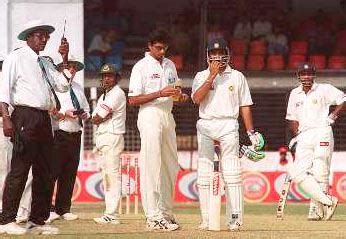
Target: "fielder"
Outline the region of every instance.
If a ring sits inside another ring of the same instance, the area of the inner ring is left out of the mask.
[[[147,230],[152,231],[174,231],[180,227],[173,216],[172,209],[173,190],[176,174],[179,168],[178,162],[175,126],[175,122],[171,112],[173,104],[173,95],[180,102],[187,101],[188,96],[181,93],[181,90],[174,87],[175,83],[178,79],[177,72],[174,63],[168,59],[164,57],[167,49],[169,40],[167,33],[161,30],[158,30],[151,33],[148,42],[149,52],[146,53],[144,58],[135,64],[132,70],[129,87],[129,104],[140,106],[137,124],[140,132],[141,142],[140,158],[139,162],[140,170],[140,183],[142,203],[147,221]]]
[[[121,195],[121,178],[120,155],[124,148],[124,139],[126,115],[126,97],[124,92],[117,84],[120,79],[120,75],[116,71],[114,65],[110,64],[105,64],[101,69],[100,73],[102,74],[101,84],[104,92],[98,100],[97,105],[92,115],[92,123],[98,126],[96,133],[96,146],[101,158],[100,166],[102,174],[106,208],[104,215],[98,218],[94,218],[94,222],[102,224],[120,224],[117,214],[117,212]]]
[[[241,162],[239,156],[239,148],[238,117],[240,112],[250,139],[253,146],[259,150],[265,145],[260,134],[254,131],[251,110],[250,106],[253,104],[246,79],[242,73],[234,69],[229,66],[230,55],[226,40],[220,39],[215,39],[208,44],[207,51],[208,69],[197,73],[193,82],[192,89],[192,99],[194,103],[199,104],[199,119],[197,123],[198,151],[199,155],[198,162],[198,168],[197,185],[198,185],[202,222],[198,228],[205,230],[208,228],[209,218],[208,212],[209,208],[209,197],[210,177],[212,170],[214,151],[213,140],[220,142],[221,150],[221,170],[225,184],[226,190],[226,218],[228,227],[230,231],[238,230],[243,224],[243,194],[241,172]]]
[[[291,91],[288,103],[286,118],[289,122],[290,130],[295,137],[290,142],[291,147],[296,143],[295,162],[288,168],[288,172],[293,180],[306,192],[312,197],[308,219],[311,220],[331,219],[338,204],[338,198],[327,194],[329,182],[330,166],[334,144],[332,125],[338,117],[344,105],[345,98],[345,94],[330,84],[318,84],[314,82],[316,71],[314,66],[310,63],[304,63],[298,68],[297,77],[301,84],[296,88]],[[329,114],[329,106],[336,105],[335,110]]]

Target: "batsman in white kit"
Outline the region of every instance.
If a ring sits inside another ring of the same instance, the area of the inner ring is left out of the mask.
[[[104,91],[98,100],[97,105],[92,114],[92,123],[97,125],[96,138],[96,148],[100,155],[100,166],[102,175],[105,198],[106,209],[103,216],[94,219],[95,223],[106,224],[120,224],[117,213],[121,194],[121,180],[120,155],[124,149],[124,139],[126,115],[126,97],[124,92],[117,84],[120,79],[120,75],[116,71],[115,66],[111,64],[106,64],[101,68],[101,72],[102,77],[101,81],[101,85]]]
[[[322,84],[313,82],[316,76],[316,70],[313,64],[309,63],[303,63],[298,69],[297,76],[301,84],[291,91],[288,103],[286,118],[289,122],[290,130],[295,137],[290,141],[290,147],[296,144],[295,162],[288,168],[288,172],[294,182],[295,182],[306,192],[311,196],[310,208],[308,218],[310,220],[330,220],[334,213],[338,203],[338,198],[328,194],[330,167],[334,144],[332,126],[344,107],[345,94],[330,84]],[[331,105],[336,105],[335,109],[329,114],[329,109]]]
[[[179,168],[178,162],[175,123],[172,113],[173,101],[172,97],[176,97],[178,101],[184,102],[188,99],[187,95],[182,93],[175,85],[178,78],[176,69],[174,63],[170,60],[164,57],[168,44],[169,39],[167,33],[162,30],[157,30],[152,32],[149,38],[148,43],[149,52],[146,53],[145,57],[135,64],[132,70],[129,87],[129,104],[140,106],[138,117],[137,125],[140,132],[141,144],[139,164],[140,168],[140,184],[142,204],[147,221],[146,229],[150,231],[174,231],[180,227],[173,215],[172,208],[173,193],[176,174]]]
[[[219,209],[220,205],[211,205],[211,201],[215,192],[213,188],[215,179],[211,182],[211,176],[214,168],[218,164],[213,164],[214,154],[214,141],[217,141],[216,152],[219,156],[222,175],[225,184],[226,194],[226,221],[228,228],[232,231],[239,230],[243,223],[243,195],[241,169],[241,160],[239,157],[239,132],[238,117],[240,113],[252,145],[255,150],[261,150],[264,146],[264,140],[262,135],[254,130],[251,110],[250,106],[253,104],[247,82],[245,76],[240,72],[231,68],[229,64],[230,58],[229,50],[227,43],[224,39],[216,39],[208,43],[207,51],[208,69],[197,73],[193,82],[192,91],[192,99],[194,103],[199,104],[199,119],[197,123],[198,152],[199,156],[198,160],[197,179],[202,220],[199,229],[204,230],[220,230],[219,219],[220,221]],[[218,153],[218,147],[220,147],[220,153]]]

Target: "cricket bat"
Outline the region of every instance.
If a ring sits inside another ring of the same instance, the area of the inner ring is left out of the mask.
[[[127,184],[126,201],[126,214],[130,214],[130,203],[131,185],[130,168],[130,158],[127,158],[127,173],[128,179]]]
[[[221,201],[221,183],[220,162],[220,146],[219,142],[215,141],[214,142],[214,148],[216,155],[216,157],[214,157],[213,166],[213,172],[210,181],[209,203],[209,208],[208,213],[209,217],[208,226],[208,230],[213,231],[220,231],[220,223]]]
[[[282,190],[281,189],[280,197],[277,208],[277,214],[276,212],[277,218],[277,219],[282,220],[283,220],[284,210],[286,203],[288,195],[289,190],[291,185],[292,180],[288,174],[287,174],[284,182]]]
[[[139,200],[138,196],[139,192],[138,187],[138,159],[135,159],[135,187],[134,204],[134,214],[138,215],[138,198]]]

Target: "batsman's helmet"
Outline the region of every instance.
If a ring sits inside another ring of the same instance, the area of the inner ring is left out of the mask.
[[[209,64],[212,61],[219,61],[222,65],[220,66],[224,66],[228,64],[230,60],[230,51],[228,47],[227,43],[224,39],[220,38],[221,39],[214,39],[210,41],[209,42],[207,48],[207,59]],[[215,53],[220,50],[221,50],[222,53],[220,54],[215,54]]]
[[[313,83],[314,79],[316,76],[316,70],[315,66],[311,63],[307,62],[304,62],[298,66],[297,73],[296,73],[299,80],[302,84],[304,86],[311,86]]]

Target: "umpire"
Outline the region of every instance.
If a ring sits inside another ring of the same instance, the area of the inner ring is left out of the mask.
[[[69,88],[69,79],[71,75],[66,68],[63,73],[58,72],[48,60],[40,56],[39,52],[44,50],[51,33],[55,30],[53,26],[48,25],[39,20],[35,20],[27,23],[24,30],[18,35],[18,39],[27,42],[25,46],[10,53],[3,65],[3,79],[0,90],[0,97],[3,119],[3,129],[4,135],[11,138],[14,145],[10,171],[6,179],[3,195],[3,210],[0,216],[0,233],[15,234],[24,234],[28,232],[39,234],[58,234],[58,229],[44,224],[49,215],[51,194],[53,190],[52,163],[53,136],[50,116],[48,112],[53,108],[60,108],[60,103],[54,91],[66,92]],[[31,213],[26,228],[21,227],[15,223],[15,219],[30,167],[32,167],[33,176]],[[64,60],[68,58],[69,45],[66,39],[62,39],[59,51]],[[10,104],[15,109],[10,117],[8,109]]]

